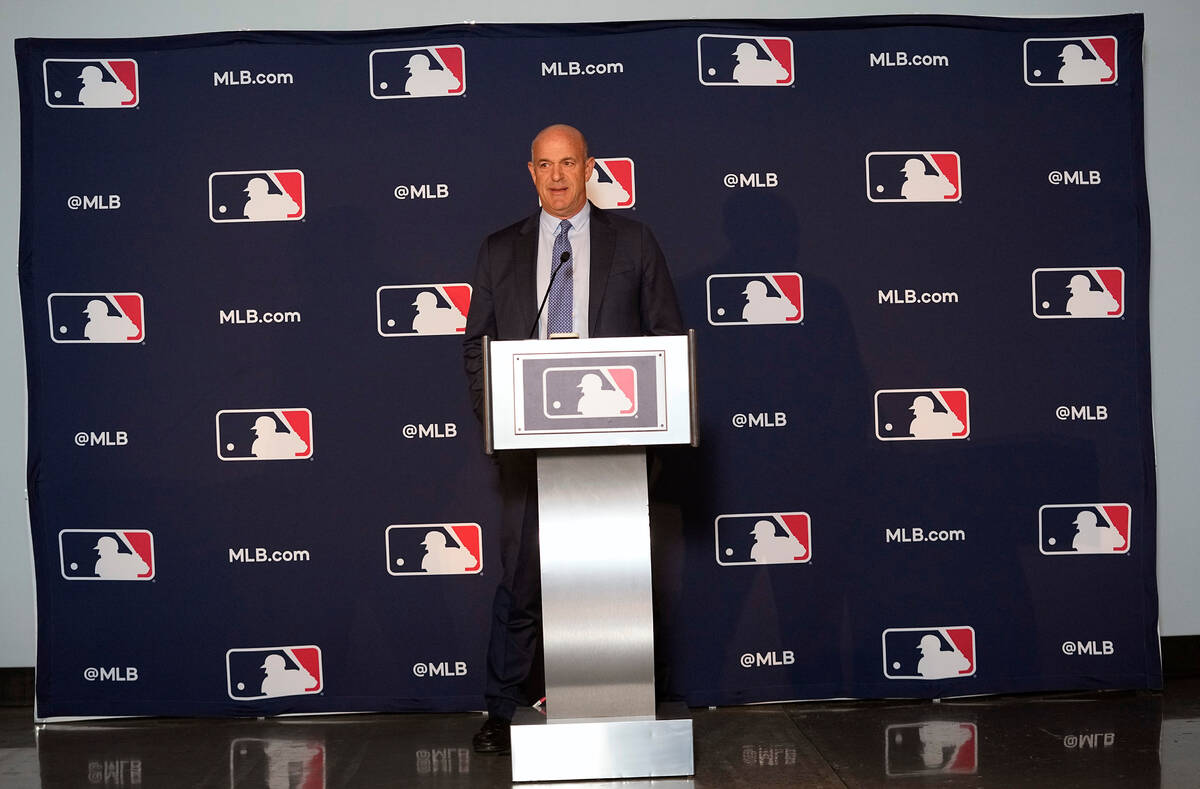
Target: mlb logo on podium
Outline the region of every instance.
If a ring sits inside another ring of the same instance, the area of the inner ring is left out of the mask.
[[[752,513],[720,515],[715,520],[716,561],[723,566],[808,563],[811,559],[811,516],[803,512],[785,513]]]
[[[866,156],[866,184],[868,200],[879,203],[956,202],[962,198],[961,164],[959,154],[952,151],[931,152],[923,151],[871,152]]]
[[[277,697],[320,694],[323,689],[322,653],[320,647],[314,645],[229,649],[226,654],[228,695],[235,700],[254,700]]]
[[[800,324],[804,317],[802,277],[794,272],[715,274],[708,277],[706,283],[709,324],[716,326],[786,324]]]
[[[788,37],[764,37],[712,34],[702,34],[697,38],[699,81],[704,86],[788,86],[793,84],[793,42]]]
[[[211,174],[209,178],[210,220],[215,223],[298,221],[305,217],[305,196],[304,173],[298,170],[254,170],[217,172]]]
[[[107,580],[148,581],[155,577],[155,560],[152,532],[143,530],[65,529],[58,533],[61,575],[68,580]]]
[[[632,207],[636,201],[634,166],[633,160],[628,158],[602,158],[596,157],[592,175],[586,186],[587,198],[598,207],[604,209],[622,209]]]
[[[1025,84],[1032,86],[1066,86],[1111,85],[1116,83],[1118,74],[1117,53],[1117,40],[1113,35],[1081,38],[1034,38],[1025,40],[1023,50]]]
[[[381,336],[388,337],[443,335],[456,335],[464,332],[472,294],[471,285],[464,283],[382,286],[377,291],[377,331]]]
[[[53,108],[135,108],[139,101],[138,64],[134,59],[45,59],[43,63],[45,98],[46,104]]]
[[[933,680],[974,676],[976,669],[975,631],[969,626],[919,628],[889,628],[882,633],[885,676],[890,679]]]
[[[1103,503],[1043,505],[1039,510],[1039,546],[1042,554],[1059,556],[1090,554],[1111,555],[1129,553],[1131,540],[1131,506],[1124,503]]]
[[[374,99],[391,99],[458,96],[465,95],[465,50],[460,44],[372,50],[369,57],[370,91]]]
[[[1124,313],[1124,272],[1122,268],[1043,268],[1035,269],[1032,275],[1033,303],[1033,314],[1040,319],[1087,318],[1121,318]]]
[[[543,414],[548,418],[633,417],[638,413],[637,369],[627,365],[611,366],[573,366],[548,368],[543,372],[544,392]]]
[[[308,408],[280,408],[276,409],[233,409],[219,411],[216,416],[217,456],[224,461],[291,460],[311,458],[313,453],[313,436],[312,413]]]
[[[483,570],[481,527],[475,523],[423,524],[391,525],[386,529],[387,569],[392,576],[478,574]]]
[[[923,721],[919,723],[888,726],[885,733],[886,773],[890,777],[929,775],[959,775],[976,773],[978,761],[978,737],[976,725],[970,722],[950,721]]]
[[[141,343],[145,338],[144,303],[140,293],[51,293],[48,298],[51,338],[55,343]]]
[[[969,398],[967,390],[950,388],[878,390],[875,394],[875,419],[876,437],[882,441],[965,439],[970,435]]]

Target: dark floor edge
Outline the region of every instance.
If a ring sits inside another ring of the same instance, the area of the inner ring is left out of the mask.
[[[32,706],[34,702],[34,669],[30,667],[0,667],[0,707],[23,706]]]
[[[1165,637],[1161,638],[1163,667],[1164,676],[1168,678],[1193,677],[1200,676],[1200,635]]]
[[[1200,676],[1200,635],[1162,637],[1161,641],[1164,676],[1168,678],[1193,677]],[[0,706],[32,706],[34,701],[34,669],[30,667],[0,667]]]

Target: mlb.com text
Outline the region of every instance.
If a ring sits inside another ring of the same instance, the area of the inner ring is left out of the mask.
[[[254,548],[242,547],[229,549],[229,563],[281,563],[308,562],[311,558],[310,551],[304,549],[284,550],[272,550],[261,547]]]
[[[219,310],[221,325],[230,324],[288,323],[301,323],[301,313],[297,311],[278,311],[251,309]]]
[[[619,62],[587,64],[583,64],[577,61],[557,61],[553,62],[541,62],[541,76],[587,76],[613,74],[621,74],[624,70],[623,63]]]
[[[290,73],[253,73],[249,70],[236,70],[221,72],[213,72],[213,86],[267,85],[289,85],[294,84],[294,76]]]
[[[900,67],[946,67],[950,66],[948,56],[944,55],[910,54],[904,51],[873,53],[869,54],[869,66]]]
[[[948,291],[942,292],[924,292],[911,289],[878,290],[878,304],[955,304],[959,302],[959,296],[957,292]]]
[[[886,542],[890,543],[895,542],[913,543],[928,542],[950,542],[966,540],[965,531],[961,529],[943,530],[926,530],[920,527],[911,528],[885,529]]]

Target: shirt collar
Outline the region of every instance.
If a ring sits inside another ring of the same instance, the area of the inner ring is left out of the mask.
[[[579,232],[586,226],[590,218],[591,206],[590,201],[585,201],[583,208],[575,215],[568,218],[571,223],[573,232]],[[542,209],[540,213],[540,224],[543,231],[552,234],[556,234],[562,219],[554,216]]]

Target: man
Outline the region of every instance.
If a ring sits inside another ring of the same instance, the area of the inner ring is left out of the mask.
[[[564,332],[595,337],[681,334],[685,331],[665,259],[651,231],[645,225],[594,207],[587,201],[586,186],[595,166],[582,133],[570,126],[554,125],[542,130],[533,140],[528,168],[542,206],[540,211],[485,238],[479,253],[464,340],[464,358],[475,414],[482,415],[482,336],[507,341]],[[485,690],[489,718],[472,743],[478,752],[508,751],[510,722],[515,709],[542,696],[533,673],[541,634],[540,572],[537,521],[536,467],[533,452],[507,452],[498,456],[503,504],[500,536],[502,576],[494,598]],[[543,296],[547,302],[546,312],[538,316]]]

